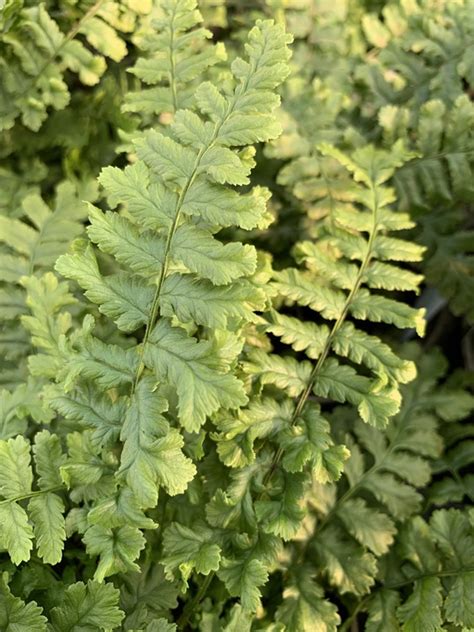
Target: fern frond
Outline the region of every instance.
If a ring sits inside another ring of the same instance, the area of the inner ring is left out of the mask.
[[[64,594],[62,603],[51,609],[51,629],[57,632],[62,630],[73,629],[79,625],[93,627],[99,630],[104,631],[113,627],[119,626],[123,618],[123,612],[118,608],[119,592],[111,583],[100,583],[89,580],[86,584],[79,582],[70,584]]]
[[[397,138],[402,139],[420,155],[406,165],[396,174],[394,181],[402,208],[416,212],[419,229],[416,238],[428,248],[423,267],[428,283],[436,287],[448,301],[455,315],[466,315],[470,321],[474,318],[471,307],[473,299],[472,268],[473,237],[470,222],[473,198],[472,182],[474,149],[472,133],[473,109],[470,97],[474,78],[470,69],[474,53],[474,26],[471,0],[463,0],[458,3],[443,2],[437,5],[427,1],[396,5],[381,11],[387,22],[383,25],[376,16],[367,17],[366,34],[370,42],[373,29],[385,32],[372,64],[361,69],[360,76],[365,76],[373,97],[369,108],[373,113],[377,111],[384,144],[391,145]]]
[[[470,471],[473,460],[474,438],[474,428],[469,417],[474,409],[474,398],[472,394],[463,389],[463,380],[466,386],[470,387],[471,377],[468,373],[462,381],[455,373],[436,396],[435,401],[437,415],[446,421],[441,428],[445,449],[443,453],[433,464],[432,468],[435,479],[428,491],[428,501],[435,506],[445,506],[452,502],[474,501],[474,478]]]
[[[20,317],[28,312],[25,302],[25,292],[20,283],[20,279],[25,275],[37,274],[51,269],[58,256],[67,250],[71,241],[83,231],[83,221],[87,215],[87,206],[81,201],[81,197],[92,199],[96,196],[95,185],[76,186],[68,182],[63,182],[58,185],[52,209],[38,194],[32,193],[23,199],[18,217],[0,216],[0,299],[2,303],[2,313],[0,317],[0,348],[4,358],[10,365],[14,361],[25,372],[22,363],[29,351],[29,343],[20,324]]]
[[[400,532],[395,550],[399,556],[397,560],[393,555],[387,562],[382,577],[383,587],[368,600],[363,609],[368,611],[368,626],[384,626],[389,621],[393,621],[407,629],[421,628],[428,630],[440,629],[444,624],[469,628],[474,623],[474,613],[470,596],[473,588],[474,560],[470,553],[473,541],[472,519],[469,513],[454,509],[433,512],[429,522],[418,516],[412,519]]]
[[[30,373],[48,383],[40,395],[49,407],[68,419],[74,430],[67,435],[67,456],[60,470],[74,507],[68,517],[69,533],[79,532],[89,555],[98,557],[95,579],[101,581],[109,575],[138,569],[136,561],[145,542],[140,530],[157,527],[144,511],[157,505],[158,494],[177,495],[184,493],[197,470],[188,455],[194,452],[184,444],[183,431],[199,432],[208,418],[220,410],[239,408],[247,402],[244,384],[235,374],[236,359],[242,348],[244,327],[262,321],[255,313],[264,307],[266,296],[252,276],[260,270],[255,247],[235,242],[223,243],[218,231],[235,224],[244,228],[267,225],[267,191],[260,187],[243,194],[231,186],[249,183],[249,174],[255,163],[253,144],[273,137],[280,131],[272,113],[279,101],[272,92],[287,74],[288,38],[280,27],[269,21],[257,23],[246,43],[247,60],[235,58],[231,66],[232,77],[220,91],[207,81],[197,87],[191,109],[177,111],[165,133],[149,129],[136,140],[138,162],[122,170],[109,166],[99,178],[114,212],[90,208],[89,238],[101,253],[85,240],[76,240],[69,254],[58,257],[56,270],[78,283],[106,318],[96,320],[86,315],[81,327],[73,332],[68,289],[52,275],[22,277],[31,314],[22,320],[39,352],[29,358]],[[252,551],[247,568],[250,576],[266,574],[257,564],[257,551]],[[108,319],[117,325],[110,339],[101,339],[101,323]],[[226,581],[234,592],[233,572],[229,570]],[[134,333],[140,344],[122,334]]]
[[[474,234],[470,228],[469,220],[474,194],[471,184],[474,173],[474,138],[473,134],[474,108],[467,95],[461,95],[450,108],[440,99],[433,99],[426,102],[409,118],[409,108],[391,105],[383,107],[379,113],[379,120],[382,126],[386,142],[392,143],[395,137],[407,137],[420,157],[404,165],[395,176],[394,181],[402,208],[417,209],[419,228],[418,240],[428,247],[424,269],[429,284],[434,286],[448,299],[454,314],[465,314],[471,321],[474,287],[472,279],[474,240]]]
[[[112,255],[122,264],[130,267],[137,277],[131,276],[129,272],[102,279],[92,254],[82,253],[60,258],[56,266],[59,271],[81,283],[92,300],[123,329],[130,331],[147,322],[143,359],[159,379],[167,380],[178,389],[180,419],[186,428],[195,431],[218,406],[238,406],[246,401],[235,377],[222,375],[230,365],[212,366],[203,359],[212,351],[209,342],[198,342],[162,320],[152,333],[162,303],[165,313],[184,314],[198,324],[203,320],[197,302],[201,288],[204,302],[211,291],[222,294],[223,288],[212,288],[251,274],[257,269],[254,248],[236,243],[223,244],[212,236],[219,226],[201,228],[192,222],[202,192],[217,192],[212,202],[219,208],[227,203],[240,209],[254,201],[256,193],[240,199],[234,191],[228,194],[223,185],[246,181],[251,164],[229,148],[273,136],[277,131],[268,113],[277,103],[269,91],[285,73],[285,39],[268,23],[263,23],[251,33],[248,48],[251,64],[238,59],[231,65],[237,82],[234,91],[228,95],[219,95],[219,108],[208,111],[200,103],[211,88],[206,82],[197,89],[197,106],[212,119],[203,121],[196,112],[179,111],[169,129],[170,137],[155,131],[147,132],[138,142],[138,154],[143,162],[121,173],[111,168],[105,170],[101,180],[114,204],[126,186],[129,214],[105,213],[93,208],[90,218],[89,236],[104,251]],[[179,288],[193,278],[195,299],[192,303]],[[259,121],[258,130],[235,135],[243,122]],[[198,364],[207,375],[206,379],[195,382]],[[150,230],[144,231],[135,222],[146,219]],[[261,191],[262,200],[257,208],[263,212],[267,193]],[[247,314],[243,294],[241,307],[233,311]],[[169,205],[175,210],[170,215],[161,211]],[[160,196],[150,203],[151,190]],[[270,64],[275,75],[269,76]]]
[[[391,292],[395,289],[417,292],[422,277],[386,261],[417,261],[421,258],[423,249],[411,243],[387,235],[388,231],[401,230],[411,225],[406,216],[398,216],[389,206],[394,199],[393,192],[384,184],[406,158],[400,146],[391,155],[378,152],[371,147],[358,150],[352,158],[325,146],[321,151],[334,157],[352,173],[355,181],[361,183],[353,187],[353,195],[361,207],[336,209],[320,228],[318,241],[298,243],[294,249],[296,260],[305,263],[306,270],[290,269],[275,273],[275,289],[286,304],[310,308],[326,320],[335,321],[330,325],[309,322],[284,314],[273,314],[267,330],[298,351],[305,351],[309,358],[317,361],[306,384],[307,393],[312,389],[315,395],[341,402],[348,401],[357,407],[362,418],[373,425],[384,426],[390,416],[397,412],[399,404],[398,385],[411,380],[415,374],[413,363],[399,359],[387,344],[357,328],[348,318],[393,324],[401,328],[414,327],[423,334],[423,312],[372,291],[380,289]],[[329,357],[331,353],[363,366],[372,373],[372,378],[360,374],[352,367]],[[263,383],[276,382],[262,365]],[[252,368],[252,374],[258,375],[258,369]]]
[[[384,427],[400,408],[402,384],[412,381],[416,375],[414,362],[400,358],[386,343],[356,327],[348,317],[393,323],[400,327],[423,327],[423,313],[372,290],[393,288],[383,265],[389,268],[391,277],[400,269],[401,283],[415,293],[422,278],[385,261],[412,261],[421,258],[422,248],[386,234],[412,225],[410,219],[389,209],[395,195],[385,184],[406,156],[399,145],[391,155],[366,146],[349,157],[328,146],[323,150],[338,159],[353,175],[353,192],[359,206],[336,212],[321,224],[318,241],[298,244],[294,250],[296,259],[305,263],[307,270],[289,269],[274,273],[273,291],[279,310],[270,311],[266,329],[299,352],[305,352],[309,360],[251,350],[242,368],[252,380],[255,394],[248,408],[239,411],[237,415],[216,415],[216,423],[220,431],[215,437],[218,455],[226,465],[236,469],[228,480],[228,489],[220,486],[207,507],[208,521],[237,531],[254,534],[255,538],[274,536],[288,541],[295,537],[305,516],[304,503],[311,477],[323,484],[340,479],[348,453],[345,436],[334,437],[324,412],[324,401],[349,403],[369,426],[360,425],[361,433],[374,431],[379,436],[376,453],[382,452]],[[376,570],[376,557],[339,529],[328,534],[320,551],[327,551],[320,561],[334,581],[342,578],[342,592],[365,593],[373,583]],[[410,485],[425,484],[429,477],[429,465],[412,460],[422,470],[417,479],[412,477],[411,458],[394,458],[385,472],[374,475],[372,492],[379,503],[387,502],[391,513],[397,518],[416,509],[421,498],[409,484],[398,484],[393,472],[404,468]],[[311,309],[316,315],[313,321],[298,319],[300,311],[287,316],[280,304]],[[340,541],[345,542],[355,568],[339,559],[335,551]],[[360,514],[355,532],[364,527],[366,507],[363,501],[354,506],[354,514]],[[375,534],[368,534],[366,541],[380,552],[385,551],[392,539],[377,543]],[[381,513],[374,522],[394,533],[393,521]],[[246,563],[248,553],[236,551],[233,559],[236,566]],[[274,550],[267,558],[270,565],[277,563]],[[323,407],[310,399],[311,392],[323,402]]]
[[[127,53],[127,48],[122,38],[118,33],[132,30],[139,8],[135,11],[130,3],[109,2],[105,3],[99,0],[81,15],[65,35],[59,25],[49,14],[43,4],[29,8],[16,7],[16,14],[0,37],[2,83],[0,89],[0,130],[7,130],[12,127],[19,116],[26,127],[37,132],[48,116],[48,109],[63,110],[70,102],[70,94],[65,75],[68,70],[77,74],[80,82],[89,87],[98,83],[106,68],[105,56],[119,62]],[[77,38],[78,34],[84,35],[88,47]]]
[[[473,85],[472,71],[474,22],[472,16],[472,1],[468,0],[452,3],[446,1],[436,4],[426,0],[419,0],[409,3],[402,3],[387,7],[382,12],[384,23],[374,14],[365,16],[363,25],[367,39],[380,50],[373,62],[362,70],[381,104],[410,102],[416,105],[423,103],[428,94],[451,104],[464,92],[464,81],[469,86]]]
[[[222,43],[212,44],[206,42],[213,36],[210,30],[199,26],[203,19],[198,9],[196,0],[168,0],[160,4],[160,15],[152,21],[153,31],[144,35],[140,42],[140,46],[147,54],[147,58],[141,57],[130,71],[144,84],[153,87],[140,89],[127,95],[124,111],[139,113],[149,123],[154,115],[162,115],[166,113],[175,113],[178,109],[192,107],[197,78],[201,78],[207,68],[226,59],[225,49]]]
[[[420,617],[418,624],[423,628],[431,615],[428,604],[439,592],[432,588],[445,576],[443,564],[431,543],[419,543],[427,537],[428,531],[418,516],[423,498],[418,490],[426,487],[432,475],[431,466],[437,463],[444,447],[440,430],[449,429],[451,422],[445,422],[444,413],[454,419],[466,416],[472,406],[471,395],[461,387],[441,382],[446,371],[446,362],[439,352],[420,357],[421,351],[413,345],[404,350],[419,366],[419,375],[413,382],[403,387],[403,406],[385,432],[354,420],[346,408],[337,409],[331,417],[334,439],[346,441],[351,453],[339,482],[330,486],[313,483],[313,489],[306,497],[313,518],[306,518],[300,538],[307,545],[294,544],[294,554],[287,561],[288,572],[297,579],[300,561],[304,560],[320,586],[329,583],[331,591],[337,590],[340,594],[351,593],[360,596],[352,615],[343,622],[346,630],[359,610],[370,611],[366,629],[383,629],[391,623],[401,626],[413,616]],[[415,591],[404,607],[399,608],[401,601],[398,591],[404,596],[414,583]],[[462,573],[449,566],[447,583],[454,584]],[[424,585],[424,576],[433,578],[432,587],[429,581]],[[437,599],[430,605],[435,612],[438,608]],[[313,536],[307,541],[308,529],[314,529]],[[412,564],[420,569],[408,568]]]
[[[11,593],[8,584],[8,572],[2,573],[0,583],[0,624],[5,630],[14,626],[25,632],[28,628],[40,632],[46,632],[47,619],[42,614],[42,609],[33,601],[25,602]]]

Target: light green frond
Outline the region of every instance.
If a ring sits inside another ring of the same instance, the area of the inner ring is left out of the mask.
[[[29,560],[34,538],[38,555],[45,563],[56,564],[61,560],[64,543],[66,538],[63,513],[65,508],[62,499],[55,493],[62,485],[62,481],[58,480],[58,469],[62,460],[60,449],[55,440],[46,430],[37,435],[34,450],[36,469],[39,476],[38,482],[40,489],[36,491],[32,490],[33,480],[33,472],[31,466],[30,443],[20,436],[0,443],[1,462],[0,475],[0,513],[2,517],[0,532],[0,541],[9,554],[13,563],[18,565],[23,561]],[[44,462],[46,456],[44,450],[51,446],[54,451],[48,454],[49,463]],[[55,477],[51,476],[51,469],[55,472]],[[27,506],[21,502],[28,499]]]
[[[381,556],[388,551],[393,542],[396,531],[394,523],[388,515],[368,507],[367,503],[362,498],[348,499],[339,510],[337,514],[350,534],[363,546],[370,550],[377,556]]]
[[[333,340],[333,346],[334,352],[343,357],[347,357],[357,364],[364,364],[376,374],[381,376],[386,375],[395,382],[406,383],[416,378],[416,369],[413,362],[401,359],[393,352],[389,346],[376,337],[359,330],[351,322],[345,322],[336,333]]]
[[[70,386],[78,375],[97,382],[99,389],[105,391],[111,388],[132,383],[139,363],[138,354],[134,348],[125,349],[117,345],[103,343],[97,338],[87,333],[81,337],[79,344],[80,348],[73,367],[66,367],[67,375],[67,386]]]
[[[259,587],[267,582],[268,574],[262,562],[254,558],[247,560],[236,560],[224,559],[220,569],[218,572],[219,577],[224,583],[227,589],[232,596],[239,596],[243,608],[250,611],[255,611],[260,603],[260,592]]]
[[[216,417],[215,424],[220,432],[215,437],[217,444],[217,450],[220,458],[228,467],[240,467],[251,464],[255,459],[255,453],[254,444],[256,440],[269,437],[286,428],[291,418],[292,406],[288,400],[280,403],[270,398],[259,400],[253,397],[248,407],[238,411],[237,415],[223,414]]]
[[[39,557],[43,559],[45,563],[54,564],[58,563],[62,558],[64,543],[66,537],[65,526],[63,514],[65,508],[62,500],[57,494],[51,493],[44,494],[31,498],[28,504],[28,511],[33,524],[33,530],[36,541],[36,545]]]
[[[24,290],[21,286],[22,277],[51,269],[57,257],[66,251],[71,241],[83,231],[82,223],[87,213],[87,208],[80,198],[81,194],[95,196],[95,186],[87,187],[81,191],[78,187],[68,182],[62,182],[57,186],[54,204],[52,208],[37,194],[30,194],[22,200],[21,209],[18,218],[0,216],[0,300],[1,304],[0,331],[9,343],[4,348],[0,338],[0,350],[9,358],[16,361],[27,355],[28,349],[22,339],[19,318],[27,313]]]
[[[48,109],[63,110],[69,103],[71,97],[67,83],[66,70],[77,74],[80,82],[87,86],[98,84],[107,67],[105,55],[118,62],[126,56],[127,50],[122,34],[132,28],[138,14],[129,3],[96,3],[81,15],[76,9],[72,11],[72,22],[67,33],[62,32],[58,24],[48,12],[44,4],[25,8],[19,3],[9,29],[0,35],[2,50],[1,72],[3,79],[0,91],[0,129],[11,129],[19,116],[23,125],[37,132],[48,116]]]
[[[321,284],[314,283],[312,276],[295,269],[287,269],[280,272],[276,272],[274,277],[275,281],[274,286],[278,293],[287,300],[303,306],[308,306],[315,311],[320,312],[325,319],[337,320],[343,311],[344,305],[344,293],[325,286]]]
[[[170,209],[174,197],[172,193],[165,190],[157,183],[151,183],[149,169],[143,162],[137,162],[122,170],[115,167],[107,167],[100,172],[99,181],[104,188],[111,208],[115,208],[119,204],[125,204],[128,212],[136,222],[144,228],[151,229],[167,228],[172,220]]]
[[[82,243],[78,243],[74,245],[75,254],[66,255],[56,264],[56,269],[62,276],[75,280],[85,291],[85,296],[91,301],[99,305],[99,310],[114,321],[119,329],[126,331],[134,331],[147,322],[150,314],[153,297],[153,288],[149,286],[139,277],[131,274],[113,275],[102,277],[94,254],[91,248]]]
[[[154,29],[143,37],[138,45],[149,55],[145,58],[141,57],[130,71],[144,83],[152,87],[129,93],[126,101],[125,110],[139,113],[146,118],[166,112],[174,112],[179,108],[187,107],[192,100],[196,79],[204,74],[208,68],[226,59],[225,47],[220,43],[213,45],[207,41],[213,36],[208,29],[198,26],[203,21],[195,0],[169,0],[160,4],[161,14],[152,24]]]
[[[274,311],[271,316],[273,322],[267,326],[267,330],[274,335],[280,338],[285,344],[289,344],[296,351],[300,351],[304,350],[307,356],[311,359],[317,359],[321,354],[323,350],[329,334],[329,328],[325,325],[316,325],[316,323],[303,321],[293,317],[284,315]]]
[[[344,538],[344,532],[334,525],[331,530],[324,530],[312,545],[316,557],[331,585],[337,586],[342,594],[349,592],[358,595],[367,594],[375,581],[376,561],[374,555],[365,550],[352,539]]]
[[[424,335],[426,325],[425,316],[426,312],[424,308],[415,309],[406,304],[394,300],[381,295],[375,295],[364,289],[361,289],[351,304],[350,309],[354,317],[361,320],[369,320],[373,322],[382,322],[388,324],[392,324],[399,328],[411,328],[415,329],[418,335]]]
[[[284,624],[287,632],[336,632],[340,619],[335,606],[325,599],[323,589],[315,582],[310,566],[303,566],[292,571],[292,581],[285,590],[283,603],[277,609],[276,619]]]
[[[109,394],[104,394],[94,391],[86,385],[72,392],[65,393],[54,387],[46,391],[45,396],[52,407],[67,419],[76,421],[81,428],[93,429],[92,439],[95,444],[108,447],[114,444],[120,433],[121,426],[126,410],[126,402],[124,398],[112,399]]]
[[[262,307],[262,295],[259,291],[244,280],[239,284],[235,283],[227,286],[216,286],[204,280],[197,279],[191,275],[183,275],[175,274],[167,277],[162,292],[162,307],[163,315],[170,317],[174,315],[182,322],[192,321],[197,324],[216,329],[227,329],[230,321],[256,322],[259,318],[254,314],[253,309]]]
[[[92,556],[99,555],[99,561],[93,578],[100,583],[106,577],[119,572],[131,572],[138,571],[140,567],[134,562],[145,545],[145,538],[139,529],[128,525],[114,529],[107,528],[99,525],[95,525],[88,528],[84,535],[84,542],[88,553]]]
[[[280,537],[284,540],[291,540],[296,534],[299,528],[305,513],[304,509],[300,506],[299,501],[303,498],[305,477],[300,474],[290,474],[282,473],[273,485],[268,498],[255,501],[255,507],[256,515],[263,531]]]

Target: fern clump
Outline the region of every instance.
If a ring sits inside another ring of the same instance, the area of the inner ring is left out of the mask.
[[[209,0],[0,0],[0,630],[172,632],[200,630],[292,632],[473,630],[473,536],[472,245],[472,0],[350,0],[263,0],[252,3]]]
[[[297,535],[305,515],[303,500],[313,478],[323,484],[339,479],[349,452],[344,444],[335,441],[321,405],[309,397],[314,393],[322,403],[327,400],[351,404],[367,424],[383,429],[400,407],[400,385],[415,378],[414,363],[398,358],[387,345],[359,330],[348,320],[349,316],[423,330],[423,313],[375,293],[371,296],[369,288],[417,290],[421,277],[386,262],[392,255],[397,259],[419,259],[423,249],[409,244],[404,252],[404,241],[386,236],[387,231],[411,226],[408,216],[399,216],[388,207],[394,200],[393,192],[384,185],[403,155],[393,157],[368,147],[350,157],[325,147],[354,174],[352,193],[354,203],[351,209],[343,207],[321,231],[318,243],[304,242],[294,247],[297,258],[307,264],[307,272],[294,269],[275,271],[270,293],[276,297],[279,308],[269,310],[265,330],[299,352],[304,352],[308,359],[266,353],[262,350],[250,350],[243,371],[253,382],[253,396],[249,405],[234,416],[227,414],[217,416],[217,453],[224,464],[236,470],[229,475],[227,489],[219,486],[206,508],[206,518],[212,526],[234,531],[238,547],[231,540],[215,541],[227,554],[216,573],[231,594],[240,595],[245,609],[256,609],[260,604],[261,586],[267,582],[268,571],[277,565],[282,540],[290,540]],[[322,322],[310,322],[285,313],[285,306],[295,304],[315,310]],[[347,358],[365,372],[372,371],[372,377],[357,372],[352,365],[339,363],[337,356]]]

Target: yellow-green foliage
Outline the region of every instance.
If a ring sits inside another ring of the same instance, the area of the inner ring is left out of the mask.
[[[473,288],[473,87],[474,5],[472,0],[261,0],[251,3],[228,0],[0,0],[0,630],[7,632],[127,631],[132,632],[222,631],[331,632],[357,629],[369,632],[461,631],[473,629],[474,521],[472,349]]]

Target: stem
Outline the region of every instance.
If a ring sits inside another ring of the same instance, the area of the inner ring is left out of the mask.
[[[190,602],[187,603],[182,613],[177,622],[178,629],[184,629],[188,622],[191,615],[193,611],[199,604],[203,598],[207,591],[211,583],[215,576],[215,571],[211,571],[207,576],[201,585],[198,591]]]
[[[364,610],[367,604],[374,595],[376,593],[381,590],[394,590],[408,586],[418,581],[432,577],[444,578],[449,577],[454,577],[462,573],[469,573],[474,572],[474,567],[461,567],[455,570],[448,570],[421,574],[405,580],[391,584],[384,584],[379,586],[372,591],[357,604],[354,610],[351,614],[341,626],[338,632],[347,632],[359,613]]]
[[[15,497],[11,497],[0,501],[0,506],[8,504],[8,503],[17,502],[45,494],[66,489],[61,485],[42,490],[32,491]]]

